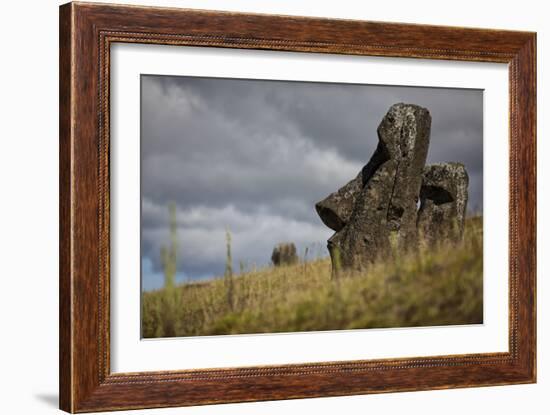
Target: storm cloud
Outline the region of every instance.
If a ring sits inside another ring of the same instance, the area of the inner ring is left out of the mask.
[[[371,156],[377,144],[376,128],[390,106],[398,102],[414,103],[428,108],[432,116],[431,142],[427,162],[460,161],[466,165],[470,176],[470,210],[481,212],[483,204],[483,93],[479,90],[364,85],[141,75],[141,94],[142,278],[145,289],[161,286],[162,278],[159,254],[160,248],[168,239],[168,202],[176,202],[180,248],[178,254],[179,279],[205,278],[223,274],[225,259],[225,230],[232,233],[234,268],[240,261],[248,267],[265,265],[269,262],[272,248],[278,242],[293,241],[301,255],[309,245],[311,255],[325,255],[324,244],[333,232],[322,224],[314,209],[315,203],[354,177]]]

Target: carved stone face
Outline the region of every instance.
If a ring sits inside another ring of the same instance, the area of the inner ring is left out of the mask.
[[[431,117],[428,110],[416,105],[398,103],[390,108],[378,127],[379,143],[370,160],[356,177],[343,187],[316,204],[316,209],[323,222],[337,232],[328,240],[328,247],[334,264],[336,254],[341,268],[360,268],[390,253],[391,238],[401,252],[416,247],[419,232],[431,242],[449,238],[455,240],[462,238],[467,200],[468,174],[461,163],[448,163],[425,166],[430,140]]]
[[[464,229],[466,209],[468,198],[468,185],[469,179],[464,165],[460,163],[442,163],[427,166],[424,170],[422,187],[420,192],[421,204],[418,214],[417,225],[427,242],[432,244],[444,240],[458,241],[462,239]]]

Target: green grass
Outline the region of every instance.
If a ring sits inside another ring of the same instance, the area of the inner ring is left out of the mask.
[[[230,289],[226,277],[203,283],[189,283],[142,294],[142,333],[145,338],[183,336],[306,331],[470,324],[483,323],[483,280],[482,217],[468,219],[463,243],[459,245],[443,245],[433,248],[422,248],[407,255],[395,255],[394,259],[377,263],[360,273],[340,272],[338,279],[331,279],[331,266],[329,258],[282,267],[270,267],[232,277]]]

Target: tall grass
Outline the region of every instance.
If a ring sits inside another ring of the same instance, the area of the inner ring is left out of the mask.
[[[231,234],[229,230],[230,229],[226,229],[226,263],[224,277],[225,287],[227,294],[227,302],[230,310],[234,310],[234,295],[233,272],[231,248]]]
[[[177,229],[176,206],[172,201],[169,205],[169,230],[170,234],[169,239],[170,243],[169,246],[162,246],[160,250],[160,257],[164,274],[164,287],[162,291],[163,294],[153,306],[147,309],[147,313],[142,313],[142,328],[154,326],[146,332],[142,332],[143,337],[156,337],[163,336],[172,337],[177,335],[176,326],[176,322],[173,317],[173,311],[182,308],[184,298],[181,294],[181,290],[175,286],[175,278],[177,270],[177,260],[178,240]]]
[[[165,277],[164,284],[165,288],[169,289],[175,286],[175,277],[177,269],[177,254],[178,244],[177,229],[176,206],[172,201],[169,205],[169,218],[170,240],[170,245],[167,247],[163,245],[160,251],[160,255]]]
[[[166,302],[165,298],[171,295],[167,289],[143,293],[143,311],[142,330],[144,337],[157,337],[325,330],[467,324],[482,323],[483,319],[483,251],[482,217],[468,219],[463,243],[457,245],[444,243],[432,248],[422,244],[418,251],[396,256],[391,260],[376,263],[360,273],[340,270],[336,279],[331,280],[331,263],[329,258],[321,258],[305,263],[254,270],[231,276],[231,300],[229,300],[227,277],[207,282],[190,282],[175,287],[177,302]],[[165,331],[166,319],[170,319],[173,330]],[[227,241],[230,259],[230,236]]]

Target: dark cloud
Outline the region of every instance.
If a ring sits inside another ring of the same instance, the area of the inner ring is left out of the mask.
[[[432,116],[432,132],[428,162],[459,161],[466,164],[470,177],[470,209],[482,210],[483,132],[483,100],[481,91],[475,90],[225,79],[143,75],[142,80],[141,150],[142,154],[142,256],[151,262],[155,273],[159,270],[158,252],[167,235],[167,203],[174,200],[178,207],[179,232],[181,241],[180,271],[191,277],[223,273],[225,228],[229,228],[233,235],[235,259],[260,265],[268,262],[272,247],[277,242],[289,240],[296,242],[301,250],[312,244],[323,245],[332,232],[319,221],[314,209],[314,203],[352,178],[369,159],[377,143],[376,128],[389,107],[396,102],[414,103],[428,108]]]

